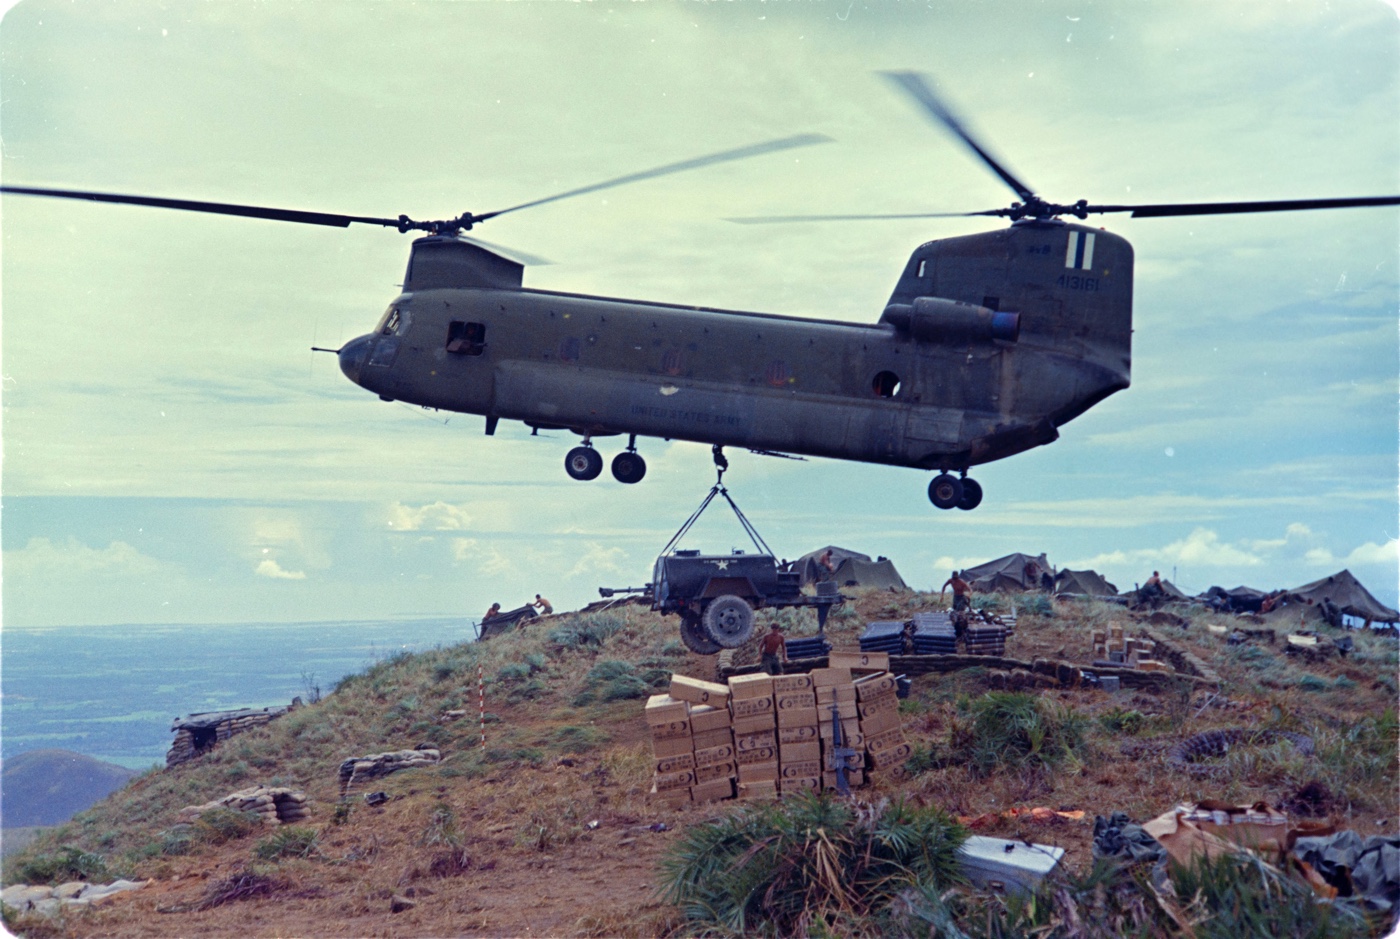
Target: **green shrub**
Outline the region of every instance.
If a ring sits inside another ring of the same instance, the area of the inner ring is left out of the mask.
[[[255,812],[237,810],[225,807],[220,807],[203,812],[190,827],[191,837],[201,844],[218,845],[247,835],[264,827],[264,823],[260,814]]]
[[[965,831],[938,808],[916,809],[902,803],[858,807],[825,793],[786,798],[780,803],[743,806],[727,816],[693,826],[681,834],[662,860],[665,899],[677,905],[698,933],[816,935],[843,931],[853,920],[886,907],[902,888],[922,882],[944,890],[958,879],[956,852],[965,837]]]
[[[552,741],[554,745],[564,752],[573,753],[585,752],[595,749],[605,743],[609,738],[605,732],[594,727],[584,727],[569,725],[557,729],[552,736]]]
[[[1097,718],[1099,724],[1107,731],[1111,733],[1124,733],[1130,735],[1136,735],[1143,730],[1147,722],[1147,717],[1137,710],[1125,710],[1117,706]]]
[[[966,762],[979,775],[988,775],[1001,768],[1016,769],[1050,767],[1066,762],[1077,761],[1084,746],[1085,719],[1063,708],[1026,693],[993,691],[973,700],[959,701],[959,709],[965,717],[954,723],[950,742],[953,758]]]
[[[1302,690],[1313,692],[1319,692],[1329,690],[1333,685],[1325,679],[1311,674],[1305,674],[1298,681],[1298,687]]]
[[[605,613],[595,613],[576,617],[550,631],[547,637],[550,642],[561,649],[598,648],[610,637],[624,628],[625,623],[618,617]]]
[[[1206,915],[1199,917],[1195,924],[1197,939],[1272,939],[1283,936],[1305,936],[1315,939],[1356,936],[1364,933],[1364,921],[1358,913],[1344,905],[1319,903],[1313,891],[1303,881],[1287,876],[1253,856],[1241,853],[1212,859],[1202,856],[1189,866],[1171,865],[1171,878],[1178,897],[1189,897]]]
[[[317,851],[318,833],[314,828],[298,826],[288,826],[280,829],[273,835],[258,842],[254,849],[254,854],[258,859],[271,861],[287,857],[309,857]]]
[[[12,882],[32,884],[59,884],[71,881],[109,881],[113,876],[104,859],[101,855],[81,851],[72,847],[63,847],[50,854],[40,854],[23,861],[14,870]],[[7,870],[7,880],[11,879]]]

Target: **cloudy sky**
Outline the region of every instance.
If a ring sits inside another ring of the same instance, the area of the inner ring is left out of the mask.
[[[0,19],[0,136],[3,182],[271,205],[359,215],[438,217],[497,209],[635,170],[794,133],[821,132],[834,142],[558,202],[491,221],[480,235],[555,262],[526,270],[526,286],[872,323],[911,250],[923,241],[1001,225],[986,218],[740,227],[722,219],[743,214],[962,211],[1006,206],[1013,194],[875,73],[922,70],[1015,173],[1051,200],[1144,203],[1394,194],[1400,191],[1400,23],[1382,2],[975,3],[735,2],[568,3],[22,2]],[[481,421],[382,402],[343,379],[332,357],[309,353],[368,331],[398,290],[410,240],[387,229],[337,229],[10,196],[3,198],[3,610],[5,626],[158,622],[294,621],[445,613],[474,618],[493,600],[511,608],[540,591],[564,608],[594,599],[597,586],[644,583],[651,561],[713,482],[707,446],[646,440],[644,483],[572,482],[562,469],[571,436],[505,425],[487,439]],[[790,462],[732,451],[729,489],[776,552],[790,558],[830,542],[893,559],[911,585],[938,588],[951,569],[1016,551],[1045,552],[1058,567],[1095,567],[1126,588],[1158,568],[1192,593],[1213,585],[1295,586],[1347,566],[1387,604],[1397,603],[1398,210],[1354,209],[1232,217],[1102,221],[1134,244],[1137,256],[1133,385],[1062,429],[1059,442],[978,470],[987,498],[974,513],[934,511],[920,471],[826,461]],[[709,551],[747,546],[736,523],[716,508],[687,542]]]

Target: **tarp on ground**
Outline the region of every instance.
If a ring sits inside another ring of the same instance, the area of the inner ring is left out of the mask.
[[[836,568],[831,580],[842,586],[887,587],[904,590],[908,588],[891,561],[883,557],[873,560],[867,555],[837,546],[830,545],[804,555],[790,564],[788,569],[800,572],[804,586],[822,580],[826,573],[818,561],[828,549],[833,553],[831,559]]]
[[[1055,575],[1055,593],[1060,596],[1111,597],[1117,596],[1118,592],[1116,586],[1108,582],[1099,574],[1092,570],[1076,571],[1065,569]]]
[[[1044,553],[1034,556],[1021,553],[1015,553],[962,571],[962,576],[976,591],[985,592],[1001,591],[1014,592],[1040,588],[1040,574],[1053,574],[1053,570]]]
[[[1288,596],[1306,602],[1311,600],[1314,605],[1321,603],[1323,599],[1329,598],[1344,614],[1374,622],[1395,623],[1400,622],[1400,613],[1381,603],[1346,569],[1330,576],[1287,591]]]

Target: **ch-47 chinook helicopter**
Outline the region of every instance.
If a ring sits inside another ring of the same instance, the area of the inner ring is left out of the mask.
[[[414,241],[401,293],[371,332],[334,351],[347,378],[384,399],[484,416],[488,436],[502,419],[520,421],[536,429],[569,429],[583,438],[565,457],[565,469],[573,479],[594,480],[604,468],[594,438],[626,434],[627,446],[612,459],[611,474],[623,484],[641,481],[647,466],[635,447],[638,436],[683,440],[722,446],[937,470],[927,490],[937,508],[976,508],[983,492],[967,470],[1056,440],[1059,427],[1130,383],[1133,250],[1125,238],[1061,218],[1123,212],[1142,217],[1228,214],[1400,204],[1400,196],[1166,205],[1064,205],[1047,202],[990,155],[915,72],[886,73],[936,123],[959,137],[1019,198],[1008,207],[974,212],[748,218],[744,222],[993,216],[1011,219],[1006,229],[926,242],[912,252],[878,321],[866,324],[674,305],[524,288],[522,261],[462,233],[503,214],[640,180],[826,140],[806,134],[663,166],[491,212],[437,221],[353,216],[155,197],[4,186],[2,192],[187,210],[338,227],[359,223],[427,233]]]

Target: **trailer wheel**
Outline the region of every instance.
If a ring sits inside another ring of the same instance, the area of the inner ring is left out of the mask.
[[[712,655],[721,651],[722,647],[711,638],[702,625],[698,616],[688,613],[681,614],[680,633],[683,642],[690,651],[702,655]]]
[[[747,601],[735,595],[723,595],[710,602],[703,615],[703,624],[710,638],[724,648],[738,648],[751,637],[753,629],[753,611]]]

